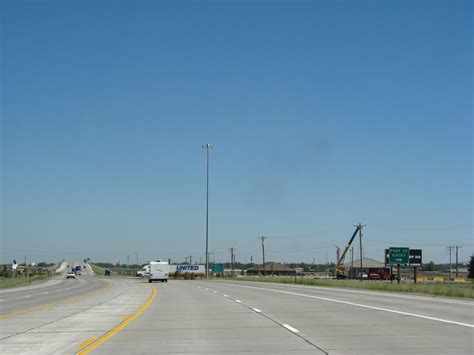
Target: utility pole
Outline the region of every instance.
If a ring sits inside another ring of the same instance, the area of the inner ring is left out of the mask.
[[[350,277],[353,277],[354,271],[353,273],[354,263],[354,248],[352,245],[351,250],[351,274],[352,276]]]
[[[205,250],[206,261],[205,278],[208,279],[209,265],[208,243],[208,231],[209,209],[209,150],[213,148],[213,144],[204,144],[206,145],[202,145],[202,148],[206,149],[207,159],[207,179],[206,200],[206,252]]]
[[[231,254],[231,259],[230,261],[231,265],[231,277],[235,276],[234,275],[234,249],[232,246],[229,250]]]
[[[189,256],[189,264],[192,264],[192,256]]]
[[[262,237],[258,237],[258,239],[261,239],[262,243],[262,252],[263,258],[262,256],[263,262],[262,266],[263,268],[263,275],[265,276],[266,271],[265,268],[265,255],[264,240],[268,238],[269,237],[260,236]]]
[[[137,251],[135,252],[136,256],[136,261],[137,269],[139,267],[138,262],[138,252]]]
[[[461,248],[461,246],[456,246],[456,278],[458,278],[458,248]]]
[[[448,248],[449,254],[450,272],[450,280],[452,280],[452,251],[454,247],[453,246],[449,246]]]
[[[364,280],[363,279],[362,274],[363,276],[363,256],[362,237],[362,228],[366,226],[364,224],[363,226],[360,222],[356,227],[359,229],[359,233],[360,251],[360,281]]]

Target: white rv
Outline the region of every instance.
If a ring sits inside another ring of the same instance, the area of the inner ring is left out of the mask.
[[[167,282],[169,277],[169,263],[166,261],[157,260],[159,261],[151,261],[150,264],[149,272],[148,276],[149,280],[150,283],[154,281],[156,281]]]

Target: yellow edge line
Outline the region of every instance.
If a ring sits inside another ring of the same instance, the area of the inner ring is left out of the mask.
[[[81,348],[87,345],[96,339],[96,336],[94,336],[86,340],[79,344],[78,345],[79,348]]]
[[[124,320],[118,325],[99,338],[95,341],[87,346],[87,347],[78,352],[77,355],[84,355],[95,349],[105,342],[111,338],[119,332],[140,315],[144,310],[150,306],[157,292],[155,288],[149,285],[152,290],[152,292],[146,302],[133,314],[129,317]]]
[[[79,296],[75,296],[60,300],[52,303],[34,307],[26,309],[16,312],[0,316],[0,320],[5,320],[15,316],[23,315],[35,311],[40,310],[44,310],[61,304],[69,302],[74,301],[91,296],[91,295],[109,288],[112,287],[112,283],[110,280],[108,285],[104,287]]]

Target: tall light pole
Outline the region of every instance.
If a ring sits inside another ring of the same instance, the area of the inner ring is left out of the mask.
[[[207,183],[206,204],[206,263],[205,278],[208,279],[209,263],[208,242],[208,231],[209,201],[209,150],[213,148],[213,144],[205,144],[201,147],[205,149],[206,149],[207,161]]]

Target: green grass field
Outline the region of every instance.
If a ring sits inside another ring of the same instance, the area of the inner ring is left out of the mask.
[[[105,268],[103,268],[92,263],[89,263],[89,264],[94,272],[95,273],[100,276],[104,276],[105,272]]]
[[[26,277],[22,275],[23,276],[5,278],[0,278],[0,288],[2,288],[13,287],[31,283],[30,282],[30,277]],[[47,279],[51,276],[45,275],[32,275],[31,278],[31,282],[41,280]]]
[[[297,277],[296,284],[304,285],[330,287],[336,287],[353,288],[392,292],[415,293],[439,296],[465,298],[474,298],[474,283],[471,281],[464,284],[446,283],[429,283],[403,284],[375,281],[344,280],[324,279],[313,279]],[[295,277],[289,277],[267,276],[265,277],[242,277],[236,278],[233,280],[267,282],[295,284]]]
[[[28,272],[34,274],[30,276],[20,275],[16,277],[0,277],[0,289],[3,288],[13,287],[28,284],[31,282],[48,279],[53,276],[55,271],[60,265],[59,263],[46,268],[50,274],[42,275],[35,275],[39,268],[37,267],[28,267]]]

